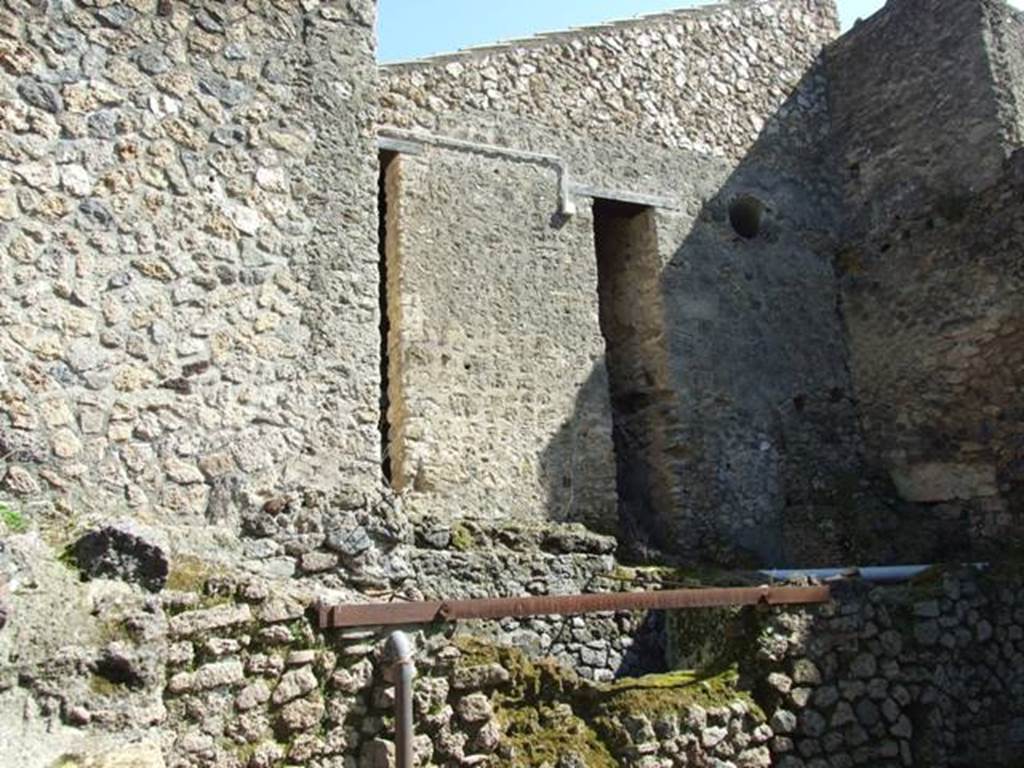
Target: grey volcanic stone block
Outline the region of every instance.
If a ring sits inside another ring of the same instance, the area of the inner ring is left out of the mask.
[[[87,578],[107,577],[139,584],[150,591],[159,592],[166,584],[169,568],[167,553],[168,547],[166,540],[160,533],[131,522],[117,522],[86,533],[72,546],[72,554],[83,576]]]
[[[25,101],[33,106],[51,113],[57,113],[63,109],[63,102],[58,92],[51,86],[45,83],[34,80],[24,80],[17,85],[17,92]]]

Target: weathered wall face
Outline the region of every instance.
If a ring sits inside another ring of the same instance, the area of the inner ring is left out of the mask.
[[[1008,571],[983,574],[935,570],[917,584],[879,588],[853,580],[833,583],[833,601],[811,609],[680,611],[660,626],[660,646],[640,647],[649,623],[636,613],[406,627],[416,640],[414,693],[416,760],[424,766],[491,765],[541,766],[557,757],[591,766],[649,766],[653,755],[666,767],[695,768],[717,760],[751,768],[839,766],[1015,766],[1024,739],[1021,685],[1024,626],[1020,574]],[[0,641],[0,709],[0,747],[25,765],[116,766],[89,758],[128,752],[134,766],[219,767],[393,765],[393,690],[388,682],[383,633],[369,629],[321,632],[309,604],[318,597],[342,604],[363,601],[384,587],[415,598],[417,584],[428,588],[426,597],[561,593],[586,587],[607,591],[655,588],[678,577],[671,570],[617,568],[607,539],[567,528],[462,527],[460,534],[411,522],[399,513],[389,516],[395,532],[376,528],[369,546],[397,566],[371,585],[357,560],[309,570],[303,581],[284,582],[172,560],[169,588],[156,595],[107,578],[83,584],[34,536],[13,539],[0,565],[19,582]],[[670,646],[697,669],[611,680],[615,672],[630,674],[629,656],[650,662]],[[60,596],[77,631],[73,637],[43,631]],[[326,508],[321,513],[345,518],[345,510]]]
[[[858,90],[835,99],[844,152],[867,152],[868,183],[837,197],[824,155],[830,120],[818,47],[835,29],[830,5],[803,0],[731,5],[391,70],[386,121],[557,154],[569,165],[578,214],[557,216],[559,174],[549,162],[431,144],[387,167],[385,249],[374,248],[376,184],[371,8],[361,2],[53,3],[6,1],[0,11],[0,381],[5,492],[23,499],[0,510],[0,753],[26,765],[162,768],[391,765],[394,751],[380,637],[372,631],[320,633],[310,603],[659,589],[681,579],[674,569],[618,567],[613,540],[578,527],[539,524],[541,515],[614,529],[613,426],[641,433],[636,474],[658,475],[638,496],[660,502],[659,535],[628,535],[629,554],[807,564],[851,558],[852,519],[912,521],[880,551],[893,558],[962,557],[975,533],[1005,542],[1023,502],[1021,224],[1024,155],[999,166],[1014,140],[1013,27],[996,30],[993,3],[907,2],[836,48],[845,65],[874,73],[874,37],[936,32],[905,8],[942,10],[937,21],[1007,53],[984,61],[996,95],[970,90],[951,130],[978,167],[950,155],[972,185],[999,181],[968,203],[947,190],[949,167],[897,168],[953,146],[900,120],[893,135],[858,130],[848,111],[889,119]],[[935,573],[901,590],[837,583],[834,603],[814,611],[761,611],[735,635],[719,619],[701,636],[635,613],[468,623],[457,638],[432,626],[419,635],[416,750],[422,764],[789,767],[1015,765],[1024,743],[1021,574],[998,573]],[[69,543],[65,526],[36,526],[52,490],[62,510],[109,512],[125,502],[160,526],[107,525]],[[638,227],[616,224],[611,251],[644,268],[602,260],[601,198],[647,194]],[[910,501],[905,508],[874,507],[853,412],[861,404],[869,458]],[[739,674],[611,680],[654,669],[674,659],[735,663]],[[858,237],[840,245],[841,204],[857,211],[896,171],[910,182],[852,225]],[[205,520],[230,534],[234,503],[245,504],[240,536],[168,538],[162,527]],[[391,473],[403,496],[380,486],[380,401],[386,402]],[[914,96],[935,51],[929,37],[906,72]],[[379,327],[388,328],[387,397],[382,397]],[[849,326],[856,386],[847,371],[840,322]],[[758,199],[761,220],[731,206],[744,195]],[[909,102],[938,126],[950,113]],[[380,277],[386,277],[387,323],[378,317]],[[838,251],[843,291],[839,306],[831,255]]]
[[[770,618],[758,640],[761,686],[754,694],[767,713],[775,736],[771,743],[773,765],[783,768],[824,765],[917,766],[1017,766],[1024,743],[1024,699],[1021,695],[1022,618],[1019,574],[931,573],[928,584],[891,588],[875,588],[854,582],[834,586],[835,603],[813,612],[782,612]]]
[[[1006,155],[1004,126],[986,41],[985,9],[989,2],[950,0],[911,0],[894,2],[850,31],[828,49],[833,144],[840,181],[843,185],[848,228],[853,234],[891,225],[896,213],[915,209],[926,203],[951,202],[991,185],[998,177]],[[991,0],[991,4],[1006,5],[1000,0]]]
[[[155,1],[34,3],[10,0],[0,8],[0,287],[2,294],[0,453],[6,463],[5,487],[37,511],[51,493],[65,509],[150,516],[169,523],[229,522],[236,502],[285,487],[349,484],[367,488],[379,482],[378,375],[374,114],[376,98],[372,2],[265,2],[159,3]]]
[[[384,124],[449,132],[460,125],[464,131],[490,129],[496,138],[520,137],[520,123],[541,124],[566,143],[587,136],[625,135],[663,146],[736,159],[742,157],[783,105],[821,47],[838,29],[834,6],[823,0],[785,0],[683,11],[574,32],[551,34],[495,47],[386,67],[381,119]],[[788,109],[801,112],[813,106],[804,102]]]
[[[587,217],[574,218],[557,227],[551,226],[557,174],[549,167],[474,154],[431,149],[423,155],[398,158],[397,223],[388,236],[397,238],[397,254],[389,262],[389,301],[395,308],[391,329],[391,419],[396,445],[392,484],[412,492],[409,502],[425,513],[449,512],[464,515],[531,517],[548,504],[574,518],[573,509],[584,509],[595,524],[615,519],[615,496],[606,382],[587,382],[604,349],[598,322],[597,269]],[[577,407],[584,412],[571,439],[543,457],[540,450],[551,443]],[[584,403],[576,404],[579,392],[587,392]]]
[[[1021,159],[1005,160],[1020,140],[1019,105],[1021,23],[1003,1],[893,3],[828,49],[838,169],[844,180],[847,238],[836,259],[843,289],[843,315],[849,334],[851,364],[870,463],[907,503],[888,517],[902,521],[903,531],[890,535],[906,558],[961,557],[973,541],[994,543],[1011,531],[1019,531],[1021,423],[1017,392],[1020,385],[1020,239],[1016,233]]]
[[[986,16],[988,49],[995,78],[996,90],[1007,141],[1017,147],[1024,145],[1024,13],[1004,2],[990,2],[983,6]]]
[[[478,262],[474,238],[485,232],[489,250],[520,251],[539,265],[557,257],[564,274],[547,283],[523,282],[590,311],[572,311],[556,324],[557,332],[597,341],[594,219],[587,196],[614,197],[616,191],[653,196],[659,264],[655,299],[664,306],[660,343],[668,366],[666,396],[636,421],[653,425],[640,439],[645,466],[630,474],[669,479],[658,493],[675,517],[637,543],[684,557],[733,558],[739,550],[774,563],[830,559],[832,544],[826,536],[805,547],[807,519],[827,529],[842,512],[834,504],[839,486],[848,489],[860,456],[829,255],[838,219],[821,143],[828,132],[826,84],[816,55],[836,29],[831,4],[799,1],[697,10],[385,68],[382,123],[560,156],[566,163],[579,205],[577,218],[558,222],[555,172],[487,171],[496,160],[467,159],[460,175],[474,181],[447,182],[454,159],[433,151],[408,161],[430,167],[403,194],[455,199],[461,222],[449,222],[437,202],[408,217],[408,228],[433,233],[403,257],[431,265],[436,295],[449,295],[443,264],[453,257]],[[593,457],[605,455],[612,419],[607,407],[605,360],[596,360],[589,378],[551,377],[531,360],[522,361],[536,381],[526,389],[537,402],[579,392],[576,410],[547,447],[529,429],[514,436],[516,455],[549,467],[574,451],[580,429],[591,437]],[[592,507],[586,497],[609,498],[608,464],[599,461],[591,468],[555,481],[545,501],[521,483],[508,485],[506,510],[586,521],[610,531],[606,507]],[[491,335],[492,318],[465,305],[418,303],[417,312],[441,315],[482,339]],[[766,207],[762,226],[752,240],[739,236],[729,224],[729,205],[742,194],[756,195]],[[500,406],[491,402],[488,388],[467,379],[462,393],[471,408],[500,422]],[[510,190],[528,183],[540,208],[519,210]],[[495,464],[500,476],[484,483],[496,487],[519,471]],[[423,422],[441,424],[447,417],[433,403]],[[427,368],[422,395],[435,395],[434,372]],[[620,304],[650,305],[640,289]],[[457,447],[468,454],[489,454],[482,445]],[[523,295],[518,306],[538,306],[534,296]],[[442,236],[440,217],[459,237]],[[409,373],[421,363],[402,357]],[[506,226],[507,219],[523,223],[523,231]],[[788,517],[794,536],[782,533]]]
[[[929,515],[946,520],[947,533],[932,543],[947,555],[960,550],[967,538],[1003,545],[1007,531],[1020,531],[1024,482],[1024,422],[1019,393],[1024,379],[1024,313],[1020,200],[1024,187],[1024,157],[1018,153],[1007,168],[1005,179],[949,218],[930,208],[905,217],[897,231],[878,233],[848,255],[843,283],[845,316],[850,331],[852,360],[871,459],[889,473],[903,499],[935,505]]]
[[[699,556],[713,561],[738,548],[763,562],[823,563],[849,558],[847,529],[852,510],[862,501],[858,480],[861,446],[840,320],[836,311],[834,273],[817,249],[831,240],[819,217],[827,214],[828,199],[809,195],[787,179],[773,182],[755,167],[725,188],[691,226],[683,220],[671,221],[661,238],[678,244],[662,274],[670,338],[670,358],[680,403],[680,430],[694,454],[681,457],[680,475],[687,494],[686,535]],[[737,235],[730,226],[726,209],[736,193],[753,189],[771,208],[761,235],[751,241]]]

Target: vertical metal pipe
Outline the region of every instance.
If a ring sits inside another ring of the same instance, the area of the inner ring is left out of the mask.
[[[413,717],[412,684],[415,673],[411,642],[403,631],[395,631],[390,635],[387,646],[395,688],[396,738],[396,768],[413,768]]]

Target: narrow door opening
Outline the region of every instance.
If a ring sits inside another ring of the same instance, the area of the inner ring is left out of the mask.
[[[672,549],[672,504],[674,483],[665,448],[674,419],[664,331],[656,222],[653,208],[601,199],[594,202],[594,231],[598,270],[599,316],[606,347],[606,362],[611,400],[619,512],[619,537],[623,555],[640,561],[660,556]]]
[[[388,177],[389,169],[396,163],[397,153],[381,150],[379,157],[378,212],[379,329],[379,367],[380,382],[379,405],[379,426],[382,475],[386,483],[393,484],[393,468],[391,455],[390,392],[390,367],[389,344],[391,329],[391,304],[389,295],[388,272],[389,237],[393,237],[390,224]]]

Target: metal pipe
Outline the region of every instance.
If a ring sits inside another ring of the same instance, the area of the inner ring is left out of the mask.
[[[415,673],[412,645],[407,635],[401,631],[395,631],[390,636],[386,645],[395,687],[396,740],[396,768],[413,768],[414,763],[413,752],[413,716],[412,683]]]
[[[378,145],[379,149],[414,155],[421,154],[423,145],[540,165],[555,170],[558,183],[558,212],[565,217],[577,216],[578,208],[575,197],[600,198],[656,208],[679,210],[681,204],[673,198],[618,189],[609,189],[574,183],[569,168],[568,161],[557,155],[521,150],[509,147],[466,140],[419,130],[411,130],[385,126],[378,129]]]
[[[385,127],[378,130],[380,137],[388,139],[422,144],[490,156],[537,164],[555,170],[558,182],[559,214],[569,217],[576,215],[578,211],[576,204],[571,195],[570,173],[566,163],[563,159],[555,155],[515,149],[507,147],[465,140],[422,131],[415,131],[389,127]]]
[[[907,582],[936,566],[932,564],[917,565],[877,566],[839,568],[789,569],[763,570],[758,572],[776,581],[786,581],[801,577],[825,580],[847,577],[859,578],[866,581],[889,584]],[[974,563],[970,566],[980,570],[988,566],[984,563]]]
[[[318,608],[320,626],[325,629],[364,626],[407,625],[470,619],[490,619],[547,615],[569,615],[626,610],[676,609],[766,604],[773,605],[822,603],[831,599],[828,586],[761,586],[755,587],[687,589],[524,597],[390,603],[334,605],[321,602]]]

